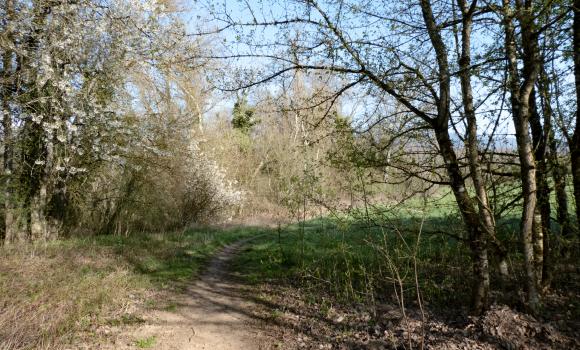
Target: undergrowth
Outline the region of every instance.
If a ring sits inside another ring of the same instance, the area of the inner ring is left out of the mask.
[[[287,226],[260,238],[236,259],[236,270],[249,282],[289,282],[301,288],[307,297],[317,302],[329,296],[338,302],[376,305],[386,302],[418,306],[419,296],[423,306],[428,305],[429,309],[450,312],[466,312],[469,307],[472,281],[470,252],[462,237],[463,226],[458,218],[439,210],[435,215],[424,217],[402,216],[381,221],[358,220],[351,218],[321,218]],[[521,283],[522,258],[517,249],[510,249],[514,253],[509,256],[510,280],[499,281],[497,262],[492,258],[493,289],[511,292],[498,294],[504,298],[491,301],[519,307],[519,294]],[[580,281],[576,278],[572,278],[566,260],[562,259],[559,265],[555,266],[554,293],[565,293],[575,290]],[[504,243],[510,245],[517,244],[517,230],[507,219],[503,231],[499,232]],[[577,304],[572,312],[579,313]]]
[[[414,294],[415,264],[417,262],[419,279],[422,288],[429,296],[430,301],[444,303],[453,298],[463,298],[468,290],[457,289],[453,283],[457,280],[465,277],[462,273],[464,265],[469,264],[469,257],[465,247],[452,237],[424,233],[420,237],[413,229],[416,225],[407,224],[408,230],[402,232],[395,228],[368,226],[367,223],[338,221],[329,219],[318,219],[292,225],[259,239],[236,259],[237,270],[242,272],[245,278],[252,283],[267,280],[287,279],[299,283],[316,292],[322,290],[343,301],[369,303],[381,302],[394,297],[393,292],[399,293],[403,287],[403,293]],[[440,268],[445,263],[445,269]]]

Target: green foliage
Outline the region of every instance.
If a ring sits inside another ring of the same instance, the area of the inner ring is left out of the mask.
[[[249,105],[246,96],[242,96],[235,102],[234,107],[232,113],[232,124],[233,128],[239,130],[245,134],[249,134],[254,126],[260,122],[255,117],[255,109]]]
[[[151,336],[146,338],[136,340],[135,343],[135,344],[137,347],[142,349],[151,348],[155,345],[156,339],[156,337],[155,336]]]

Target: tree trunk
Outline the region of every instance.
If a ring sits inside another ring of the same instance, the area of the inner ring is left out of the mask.
[[[135,186],[137,182],[137,176],[135,173],[131,173],[129,170],[125,169],[123,173],[123,178],[129,178],[125,186],[118,199],[114,205],[114,209],[112,213],[108,213],[107,217],[107,221],[98,231],[100,235],[112,235],[117,233],[115,227],[118,223],[118,219],[122,212],[125,208],[126,202],[129,200],[135,189]]]
[[[539,113],[535,95],[535,89],[533,89],[530,96],[530,124],[531,126],[535,160],[537,165],[536,176],[536,180],[538,189],[537,196],[537,200],[536,217],[535,222],[537,226],[534,230],[534,243],[536,255],[535,260],[537,272],[538,284],[547,287],[550,279],[550,254],[549,239],[551,232],[551,217],[550,190],[548,182],[547,149],[547,137],[551,130],[551,123],[544,120],[544,127],[542,126],[541,117]]]
[[[18,207],[14,181],[14,142],[12,114],[10,103],[11,98],[15,91],[14,51],[6,49],[2,56],[2,64],[3,70],[0,84],[1,88],[1,98],[3,117],[2,116],[3,138],[3,174],[4,180],[2,184],[3,188],[4,223],[4,243],[9,244],[15,241],[20,241],[26,238],[25,231],[22,226],[21,221],[21,211]],[[14,20],[14,0],[6,0],[5,5],[6,20],[9,26]],[[4,34],[5,38],[8,42],[13,43],[14,37],[12,30],[8,26]]]
[[[526,274],[527,300],[531,309],[535,311],[539,305],[539,298],[537,290],[537,277],[534,259],[533,228],[534,222],[536,218],[536,205],[537,201],[536,194],[537,189],[535,172],[536,173],[531,143],[527,134],[527,120],[522,117],[527,112],[524,106],[521,111],[514,116],[516,128],[518,147],[518,153],[521,165],[521,178],[524,201],[521,221],[520,234],[523,250]],[[536,232],[541,232],[541,230],[536,230]]]
[[[2,80],[0,84],[2,95],[2,110],[3,116],[2,120],[3,134],[3,175],[4,179],[3,183],[4,207],[4,242],[10,243],[14,240],[15,233],[13,229],[14,225],[14,214],[12,208],[12,198],[11,183],[13,158],[12,127],[12,115],[10,109],[10,98],[12,91],[11,75],[12,61],[12,53],[9,49],[3,53],[2,62]],[[11,0],[6,0],[6,11],[9,23],[13,8]],[[11,33],[7,33],[7,38]]]
[[[570,146],[572,174],[573,178],[574,195],[576,204],[576,219],[580,224],[580,0],[574,0],[573,11],[574,9],[573,34],[573,49],[574,71],[575,80],[576,100],[577,109],[576,114],[576,120],[575,129]]]
[[[441,35],[440,30],[435,21],[429,0],[421,0],[421,7],[423,16],[431,42],[435,50],[438,65],[439,95],[437,103],[437,117],[432,124],[439,147],[440,153],[443,157],[449,178],[451,187],[468,232],[472,257],[474,278],[472,300],[472,308],[474,313],[479,314],[487,308],[490,287],[489,266],[487,247],[487,231],[483,224],[467,191],[454,148],[449,136],[450,98],[450,77],[448,64],[447,49]],[[469,53],[469,33],[472,28],[468,27],[466,35],[467,43],[466,49]],[[477,153],[477,142],[475,138],[475,150]],[[471,91],[464,91],[470,94]],[[473,164],[478,164],[478,160]]]
[[[538,81],[538,87],[541,104],[542,112],[544,119],[544,135],[548,149],[546,153],[547,159],[547,166],[551,168],[557,207],[557,220],[560,225],[560,234],[564,235],[568,235],[571,231],[568,209],[568,199],[566,189],[566,166],[561,165],[558,159],[558,145],[554,135],[552,120],[553,118],[553,111],[551,105],[551,99],[549,79],[542,63],[540,74],[540,78]]]
[[[489,204],[489,200],[481,167],[477,134],[477,119],[473,101],[473,96],[471,78],[471,36],[473,16],[478,0],[474,0],[468,7],[465,0],[459,0],[459,4],[462,15],[461,50],[459,61],[461,89],[464,111],[465,116],[467,120],[467,154],[471,176],[475,190],[480,224],[482,229],[485,230],[485,236],[491,239],[499,257],[499,266],[503,267],[508,265],[505,261],[507,254],[506,250],[502,247],[496,237],[495,222],[492,211]],[[507,269],[500,267],[500,274],[503,276],[507,275]],[[487,251],[479,253],[487,255]],[[489,279],[489,271],[488,275],[485,279]],[[486,246],[488,242],[484,242]]]
[[[535,269],[536,283],[537,287],[542,285],[542,279],[544,264],[544,255],[545,251],[544,246],[544,237],[543,224],[542,216],[540,208],[539,201],[538,201],[535,208],[533,221],[532,234],[532,240],[534,255],[533,260]]]
[[[45,151],[44,168],[40,176],[38,189],[35,194],[31,199],[30,204],[30,235],[33,241],[41,240],[46,241],[57,237],[59,226],[56,221],[51,219],[49,215],[49,205],[50,195],[54,187],[53,171],[54,159],[54,136],[48,135],[46,138]]]
[[[488,252],[486,245],[486,233],[483,228],[476,210],[471,199],[468,194],[452,143],[449,137],[449,133],[447,128],[435,130],[437,140],[440,150],[445,162],[452,190],[469,235],[468,235],[472,255],[474,278],[474,283],[472,289],[472,309],[474,314],[479,314],[485,310],[488,305],[488,301],[490,285]]]
[[[570,221],[569,213],[568,196],[566,188],[566,183],[567,169],[565,165],[560,164],[558,159],[556,142],[554,141],[550,147],[551,161],[552,175],[554,183],[554,188],[556,197],[557,209],[557,220],[560,225],[560,233],[564,236],[570,236],[573,230]]]
[[[520,226],[520,236],[525,267],[525,280],[527,304],[532,312],[537,312],[540,305],[540,300],[537,288],[537,275],[534,260],[533,229],[535,218],[537,199],[536,166],[529,133],[530,103],[530,98],[537,75],[537,47],[532,39],[532,19],[528,9],[522,9],[519,0],[516,6],[517,15],[521,28],[522,44],[524,51],[524,83],[520,88],[520,80],[518,68],[516,43],[517,43],[513,21],[514,14],[509,0],[503,0],[505,40],[505,47],[508,64],[510,98],[512,111],[512,116],[515,128],[518,153],[521,170],[522,192],[524,201]]]
[[[50,217],[49,205],[54,193],[56,175],[54,170],[56,157],[55,148],[56,131],[49,128],[45,129],[43,122],[38,124],[28,119],[23,124],[20,138],[22,163],[27,167],[20,174],[19,185],[24,193],[24,204],[28,217],[28,234],[31,240],[47,240],[57,236],[60,228],[60,221]],[[50,15],[52,6],[57,6],[57,3],[41,2],[34,5],[32,22],[35,30],[26,38],[26,49],[33,51],[24,53],[20,59],[22,70],[34,76],[40,73],[31,58],[37,50],[46,19]],[[28,86],[29,108],[35,113],[42,113],[51,118],[55,118],[62,113],[45,95],[52,93],[46,91],[45,87],[38,84],[36,79],[31,79]],[[61,66],[54,67],[57,71]]]

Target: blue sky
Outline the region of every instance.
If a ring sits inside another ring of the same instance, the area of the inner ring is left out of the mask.
[[[265,18],[283,18],[286,13],[291,13],[293,17],[296,10],[284,8],[285,1],[260,1],[246,0],[199,1],[187,0],[181,4],[188,10],[181,15],[188,29],[192,33],[210,31],[224,25],[215,19],[213,13],[230,14],[235,19],[250,22],[255,16],[259,21]],[[212,44],[221,55],[232,55],[250,51],[250,47],[244,44],[245,35],[252,35],[247,31],[225,30],[211,39]],[[246,71],[246,69],[254,69],[267,66],[269,62],[265,59],[255,58],[241,58],[234,60],[223,60],[222,63],[229,73]],[[364,100],[358,99],[342,99],[342,109],[345,114],[354,116],[355,120],[361,114],[366,104]],[[212,112],[219,110],[227,111],[232,108],[235,97],[231,95],[220,95],[221,99]],[[514,130],[512,121],[507,112],[502,118],[499,128],[498,134],[513,134]],[[277,40],[276,30],[259,28],[255,34],[266,42]],[[490,128],[489,121],[481,117],[480,132]],[[483,36],[473,39],[483,43],[493,40],[492,36]],[[484,87],[474,84],[474,89],[484,91]],[[248,10],[248,6],[253,8],[253,12]],[[457,93],[458,84],[454,89]],[[460,130],[464,129],[459,125]]]

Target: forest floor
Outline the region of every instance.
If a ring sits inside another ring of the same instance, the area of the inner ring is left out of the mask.
[[[372,305],[360,303],[341,303],[334,296],[309,287],[297,281],[262,278],[255,279],[251,271],[255,266],[256,251],[264,241],[276,240],[271,233],[241,240],[227,246],[210,260],[206,270],[180,294],[171,296],[173,306],[164,310],[157,310],[140,315],[144,323],[134,326],[128,326],[111,338],[113,342],[104,349],[133,349],[137,348],[178,349],[392,349],[574,349],[580,346],[572,331],[567,334],[560,332],[552,323],[540,321],[505,305],[495,305],[482,317],[459,316],[451,306],[448,313],[421,308],[411,300],[403,308],[399,303],[388,302]],[[266,263],[265,256],[261,256],[260,264]]]
[[[579,327],[578,266],[572,262],[559,267],[553,291],[545,295],[545,311],[536,318],[527,315],[518,303],[518,284],[505,285],[515,293],[506,293],[512,300],[493,294],[491,310],[479,317],[470,317],[466,308],[468,285],[458,266],[465,263],[465,254],[456,242],[434,236],[420,241],[419,269],[415,272],[404,242],[397,245],[397,237],[369,230],[356,224],[341,226],[327,220],[312,220],[301,225],[289,225],[282,228],[240,226],[190,229],[182,232],[144,235],[112,236],[83,239],[72,238],[40,245],[5,248],[0,253],[0,349],[260,349],[525,349],[580,349]],[[396,248],[387,256],[383,247]],[[393,274],[401,275],[398,281],[391,279]],[[418,289],[422,297],[416,299]]]

